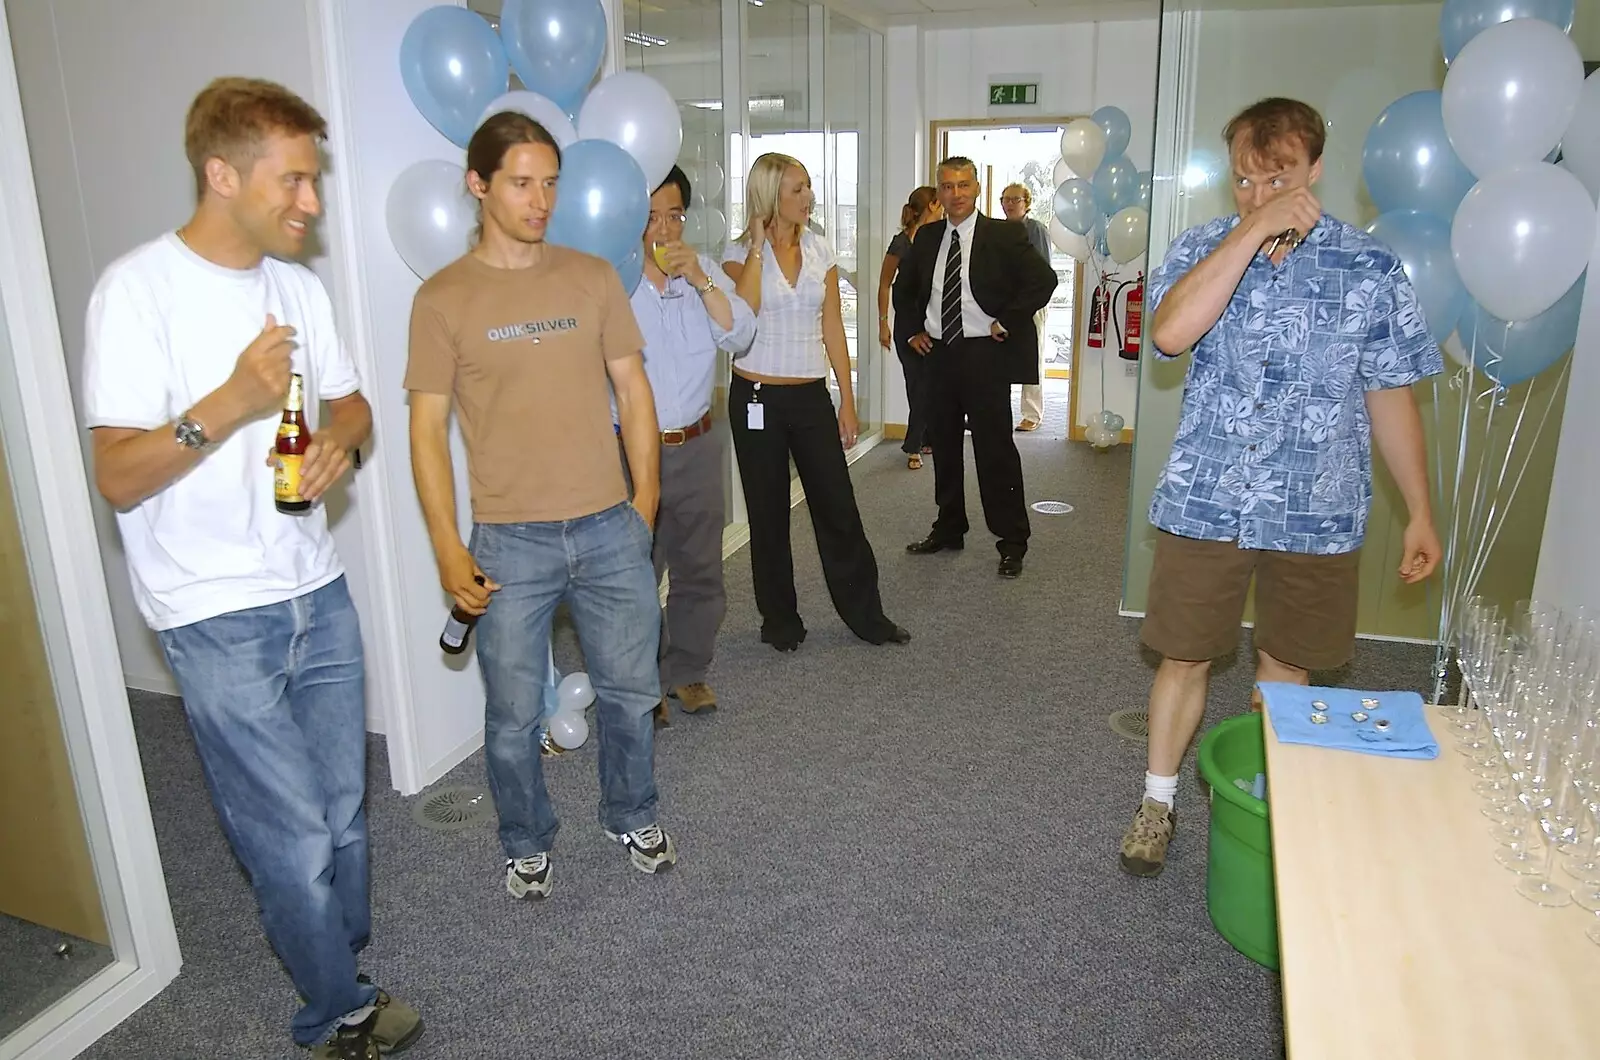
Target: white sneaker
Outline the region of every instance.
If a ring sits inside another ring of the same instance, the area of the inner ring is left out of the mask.
[[[542,900],[550,894],[552,888],[551,877],[551,864],[548,852],[541,852],[530,857],[506,860],[506,888],[515,899]]]
[[[654,823],[639,829],[621,834],[605,831],[608,838],[629,848],[631,864],[640,871],[649,874],[655,874],[671,868],[677,862],[677,853],[672,837]]]

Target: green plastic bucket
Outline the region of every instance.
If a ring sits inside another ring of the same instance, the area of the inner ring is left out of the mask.
[[[1257,774],[1266,772],[1263,727],[1260,714],[1251,713],[1223,721],[1207,732],[1198,750],[1199,771],[1211,789],[1207,891],[1208,912],[1216,930],[1240,953],[1269,969],[1278,970],[1279,955],[1270,830],[1267,803],[1235,785],[1236,778],[1252,784]]]

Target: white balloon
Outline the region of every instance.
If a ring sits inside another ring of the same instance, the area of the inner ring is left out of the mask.
[[[639,164],[644,173],[647,189],[653,191],[668,175],[682,148],[682,122],[677,106],[668,90],[652,77],[635,71],[625,71],[605,77],[587,95],[578,114],[577,130],[580,138],[608,140],[624,148]]]
[[[693,168],[687,171],[692,183],[692,193],[697,201],[704,203],[716,200],[724,186],[725,176],[722,166],[712,159],[707,161],[693,163]]]
[[[1061,158],[1074,174],[1084,176],[1087,180],[1095,173],[1104,157],[1106,145],[1106,136],[1100,126],[1090,118],[1080,118],[1071,122],[1064,128],[1061,140]]]
[[[580,712],[595,701],[596,696],[587,674],[582,672],[575,672],[564,676],[558,687],[558,713],[567,713]]]
[[[1148,244],[1148,229],[1149,215],[1147,210],[1139,206],[1130,206],[1113,215],[1107,223],[1106,238],[1113,260],[1120,264],[1125,264],[1145,254]]]
[[[1090,255],[1090,242],[1088,236],[1070,231],[1052,217],[1048,227],[1049,236],[1053,245],[1064,253],[1080,262],[1087,261]]]
[[[465,172],[461,166],[446,161],[430,160],[414,164],[401,173],[389,190],[385,206],[386,225],[393,245],[404,263],[422,279],[426,279],[443,267],[467,253],[473,231],[478,223],[478,204],[465,186]]]
[[[727,233],[727,222],[723,213],[714,207],[696,206],[687,211],[683,240],[690,245],[707,250],[715,250],[720,248],[726,240]]]
[[[1052,178],[1050,186],[1053,188],[1077,175],[1064,159],[1058,159],[1053,168]]]
[[[1450,66],[1442,91],[1442,118],[1451,144],[1466,167],[1480,179],[1508,165],[1541,160],[1559,143],[1573,115],[1583,84],[1583,67],[1578,46],[1555,26],[1539,19],[1518,19],[1491,26],[1470,40]]]
[[[524,114],[538,122],[549,132],[563,150],[579,137],[571,120],[559,105],[542,95],[528,90],[517,90],[506,93],[492,102],[479,118],[479,126],[492,115],[504,111],[511,111]]]
[[[1592,199],[1600,199],[1600,69],[1586,79],[1563,137],[1563,159],[1561,164],[1579,178],[1588,190]]]
[[[586,719],[581,711],[568,711],[562,710],[550,719],[548,729],[551,739],[564,750],[572,750],[578,748],[588,739],[589,727]]]
[[[1492,315],[1511,322],[1529,319],[1551,307],[1585,270],[1593,245],[1596,209],[1585,187],[1574,174],[1545,162],[1526,162],[1495,172],[1475,185],[1459,205],[1452,225],[1451,249],[1458,273],[1469,294]],[[1470,42],[1457,61],[1458,66],[1475,42],[1491,30]]]

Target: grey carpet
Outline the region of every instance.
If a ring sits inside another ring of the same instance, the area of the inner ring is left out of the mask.
[[[0,1041],[111,963],[112,955],[109,948],[74,936],[0,913]],[[56,952],[64,944],[68,948],[64,954]]]
[[[1055,401],[1046,429],[1021,439],[1030,499],[1062,499],[1077,506],[1071,516],[1038,517],[1023,579],[1001,583],[972,484],[968,494],[976,528],[964,553],[912,558],[902,551],[930,522],[932,471],[909,472],[895,445],[877,448],[852,469],[890,615],[914,633],[910,646],[873,648],[855,640],[831,611],[803,509],[795,512],[796,573],[809,640],[792,656],[761,646],[744,554],[729,563],[729,611],[712,677],[724,706],[711,717],[676,717],[657,745],[663,821],[679,838],[683,863],[662,879],[640,876],[598,831],[592,747],[551,764],[550,787],[567,824],[555,847],[555,895],[540,907],[515,903],[502,891],[499,853],[491,828],[447,836],[418,829],[388,783],[375,740],[371,783],[375,940],[363,963],[385,986],[423,1008],[430,1030],[410,1056],[474,1060],[611,1057],[794,1060],[908,1057],[1105,1060],[1116,1057],[1248,1060],[1282,1055],[1277,981],[1217,937],[1205,915],[1205,804],[1188,762],[1179,797],[1187,818],[1162,879],[1137,881],[1119,872],[1115,849],[1142,787],[1143,748],[1110,732],[1109,711],[1143,706],[1151,671],[1137,644],[1137,623],[1117,617],[1129,460],[1126,447],[1102,455],[1062,441],[1064,409]],[[86,1055],[116,1060],[286,1056],[292,990],[259,933],[249,893],[217,830],[176,702],[135,693],[136,722],[185,959],[180,980]],[[1414,647],[1367,643],[1342,681],[1369,687],[1422,687],[1432,654]],[[1208,723],[1238,711],[1248,702],[1249,666],[1233,663],[1216,676]],[[482,758],[475,755],[448,782],[482,783]],[[578,665],[570,630],[557,641],[563,670]]]

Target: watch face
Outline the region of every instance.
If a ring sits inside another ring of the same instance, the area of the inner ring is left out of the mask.
[[[179,422],[176,427],[177,440],[184,446],[194,449],[204,448],[205,442],[203,427],[195,421],[186,419]]]

